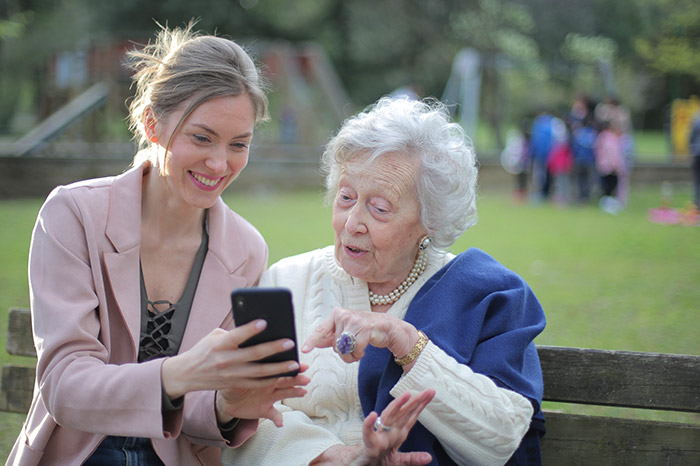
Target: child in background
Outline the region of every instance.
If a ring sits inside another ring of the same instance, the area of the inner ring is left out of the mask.
[[[519,202],[524,202],[527,194],[527,188],[528,168],[530,161],[529,138],[527,132],[527,124],[524,120],[520,129],[512,129],[507,133],[506,146],[502,152],[501,157],[501,163],[504,169],[515,177],[514,198]]]
[[[574,124],[572,131],[572,137],[571,146],[574,163],[574,167],[573,171],[577,190],[577,201],[581,203],[586,203],[590,200],[592,182],[592,178],[595,171],[595,142],[598,135],[591,118],[586,118],[580,123]]]
[[[553,199],[556,204],[560,206],[566,206],[569,202],[569,179],[573,164],[572,156],[569,145],[569,138],[568,131],[564,122],[558,118],[552,118],[552,139],[553,143],[548,162],[548,169],[552,177],[554,186],[554,192]]]
[[[596,167],[600,176],[602,195],[600,202],[601,209],[608,213],[615,214],[619,213],[623,206],[617,198],[617,191],[619,175],[625,171],[625,164],[621,136],[609,123],[603,123],[602,129],[596,140],[595,147]]]

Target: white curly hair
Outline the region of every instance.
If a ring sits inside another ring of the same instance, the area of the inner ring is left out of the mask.
[[[339,131],[326,145],[321,164],[324,175],[328,201],[332,202],[337,193],[339,180],[343,167],[360,156],[369,163],[378,157],[390,153],[419,158],[420,162],[416,190],[421,209],[421,223],[432,239],[432,246],[439,250],[444,250],[477,221],[476,198],[478,170],[476,157],[471,141],[465,134],[461,126],[451,121],[449,110],[443,103],[434,99],[414,100],[383,97],[363,112],[346,120]]]

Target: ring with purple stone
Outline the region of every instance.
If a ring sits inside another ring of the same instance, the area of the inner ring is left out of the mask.
[[[339,354],[343,355],[352,353],[354,351],[356,344],[356,338],[354,334],[350,332],[345,331],[338,337],[335,343],[335,349]]]

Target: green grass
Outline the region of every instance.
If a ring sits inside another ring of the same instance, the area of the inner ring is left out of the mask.
[[[657,352],[698,354],[700,349],[697,338],[699,327],[697,316],[700,294],[697,285],[700,275],[700,228],[652,224],[647,219],[647,208],[658,205],[657,189],[634,192],[629,208],[617,216],[606,215],[594,206],[559,209],[549,205],[535,206],[514,206],[501,194],[484,194],[480,203],[480,222],[456,243],[458,251],[473,245],[482,248],[525,278],[539,297],[548,316],[548,326],[537,342],[543,344]],[[687,197],[678,192],[678,201]]]
[[[541,344],[671,353],[700,354],[698,310],[700,303],[700,227],[658,225],[647,221],[648,208],[659,206],[659,187],[635,188],[628,208],[617,216],[607,215],[594,206],[560,208],[547,204],[540,205],[516,204],[507,192],[484,189],[479,200],[479,223],[457,241],[452,250],[457,253],[473,246],[483,249],[527,280],[542,303],[548,318],[547,327],[536,343]],[[278,192],[266,191],[254,193],[228,193],[225,198],[229,205],[259,228],[269,243],[271,263],[283,257],[330,244],[333,238],[329,209],[323,205],[320,191]],[[9,306],[28,306],[26,264],[31,231],[41,200],[0,201],[0,343],[4,347]],[[0,458],[5,458],[25,416],[2,413],[0,417]],[[680,208],[690,197],[689,185],[675,186],[673,205]],[[0,350],[0,362],[27,362],[26,358],[10,357]],[[697,417],[684,417],[692,421],[697,422]]]
[[[671,151],[669,137],[662,131],[645,131],[643,132],[635,132],[634,137],[637,161],[641,162],[660,163],[672,162],[671,157],[668,155]]]
[[[0,201],[0,268],[0,348],[0,360],[3,364],[8,362],[26,364],[31,361],[29,358],[11,357],[4,351],[7,328],[7,317],[9,306],[28,306],[27,263],[27,258],[32,227],[41,204],[40,200],[14,200],[12,201]],[[6,413],[0,413],[0,459],[4,462],[9,451],[20,429],[25,416],[20,414]]]

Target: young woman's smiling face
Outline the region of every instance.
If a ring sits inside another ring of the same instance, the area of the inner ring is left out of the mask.
[[[166,179],[171,194],[187,205],[198,208],[210,208],[227,186],[234,180],[247,164],[250,144],[252,139],[255,122],[255,113],[250,97],[246,94],[214,98],[199,105],[187,118],[171,139],[174,131],[184,112],[187,102],[176,111],[155,123],[154,132],[161,150],[170,142],[167,155],[162,163],[162,172]]]
[[[344,167],[338,185],[338,191],[333,204],[332,224],[335,232],[335,256],[342,268],[352,276],[367,281],[372,291],[379,294],[387,293],[399,285],[408,275],[416,258],[418,242],[425,232],[420,220],[420,206],[417,198],[415,186],[418,167],[418,161],[401,154],[384,154],[368,165],[358,162],[351,162]]]

